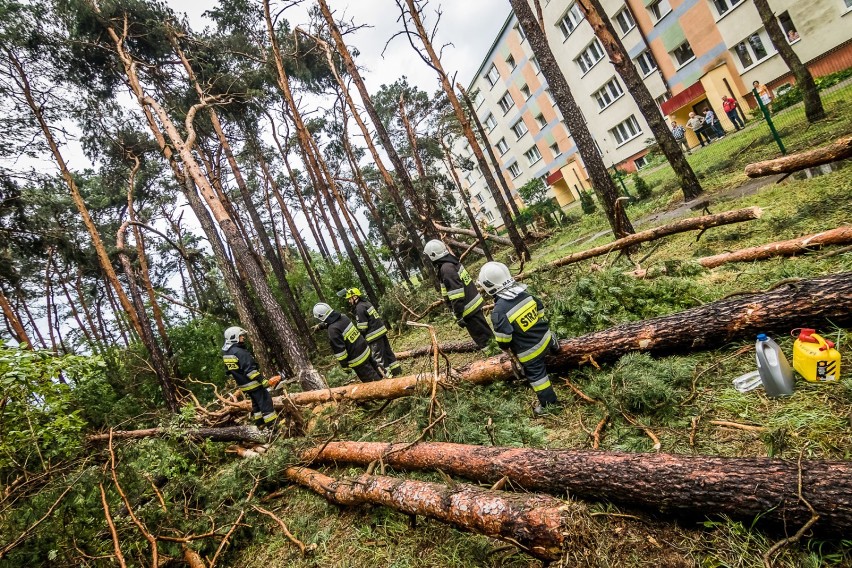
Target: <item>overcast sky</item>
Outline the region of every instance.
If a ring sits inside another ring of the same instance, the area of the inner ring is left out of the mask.
[[[394,39],[382,58],[381,53],[388,39],[402,27],[397,22],[399,11],[394,0],[327,0],[337,19],[353,20],[355,24],[371,26],[347,37],[347,42],[360,50],[358,62],[365,70],[365,79],[370,91],[374,92],[383,84],[389,84],[405,74],[410,83],[432,94],[439,86],[435,73],[423,63],[413,51],[404,36]],[[510,12],[509,0],[446,0],[442,3],[432,0],[426,10],[427,26],[435,22],[435,9],[440,7],[443,13],[435,43],[437,47],[445,43],[454,44],[445,49],[443,59],[444,68],[451,74],[457,71],[459,80],[466,85],[478,68],[482,58]],[[216,0],[166,0],[176,12],[187,14],[193,27],[199,30],[209,23],[201,15],[216,4]],[[314,4],[308,0],[300,6],[288,10],[284,16],[294,26],[307,23],[306,8]]]

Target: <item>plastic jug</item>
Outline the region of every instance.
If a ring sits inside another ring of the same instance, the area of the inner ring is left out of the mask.
[[[756,345],[756,358],[759,374],[767,396],[774,398],[792,395],[794,391],[794,378],[792,369],[780,346],[765,334],[758,334]]]
[[[838,350],[834,348],[834,343],[816,334],[814,329],[801,329],[793,347],[793,366],[808,382],[834,382],[839,380],[840,374],[840,362],[841,356]]]

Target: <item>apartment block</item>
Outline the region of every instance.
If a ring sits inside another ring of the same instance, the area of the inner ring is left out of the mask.
[[[735,97],[744,109],[755,104],[750,92],[753,79],[777,91],[793,81],[767,36],[752,2],[745,0],[602,0],[602,5],[663,114],[684,123],[689,112],[711,106],[726,126],[731,127],[721,107],[722,95]],[[579,191],[592,188],[572,139],[514,14],[509,15],[467,88],[475,97],[476,110],[498,159],[501,172],[519,205],[523,206],[516,190],[533,178],[541,178],[549,188],[549,194],[564,208],[579,199]],[[549,43],[607,166],[630,172],[645,167],[650,130],[575,1],[541,0],[543,17]],[[769,0],[794,49],[817,76],[852,66],[852,0],[813,0],[807,3],[790,0]],[[493,199],[477,167],[460,175],[477,217],[499,229],[503,225]],[[473,158],[464,137],[453,141],[454,152]]]

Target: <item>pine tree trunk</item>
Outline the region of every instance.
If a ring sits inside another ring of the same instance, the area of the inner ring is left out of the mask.
[[[86,301],[82,285],[82,270],[78,265],[76,277],[74,283],[74,287],[77,297],[82,309],[90,330],[95,341],[95,346],[106,340],[101,334],[95,322],[88,304]]]
[[[529,260],[531,256],[526,244],[518,231],[507,204],[499,188],[473,131],[470,122],[461,105],[448,76],[444,70],[440,59],[431,42],[430,37],[424,26],[415,0],[405,0],[408,7],[408,15],[415,27],[416,31],[415,35],[419,38],[428,56],[428,62],[437,73],[442,87],[454,111],[455,115],[472,150],[491,194],[504,223],[505,228],[519,259]],[[405,13],[401,18],[405,19]]]
[[[838,227],[838,228],[789,240],[775,242],[730,252],[704,257],[697,259],[698,264],[707,268],[714,268],[728,263],[739,262],[752,262],[782,256],[792,256],[818,250],[825,245],[836,245],[852,243],[852,227],[848,226]]]
[[[536,58],[577,147],[586,170],[616,238],[621,238],[635,231],[623,208],[618,206],[616,201],[619,197],[619,192],[614,182],[609,175],[578,105],[549,45],[544,32],[538,23],[526,0],[509,0],[512,8]]]
[[[595,34],[602,44],[617,72],[624,82],[626,88],[635,101],[638,108],[648,125],[661,150],[672,167],[680,183],[685,199],[689,200],[698,197],[702,191],[700,183],[661,113],[635,65],[626,50],[601,4],[600,0],[578,0],[578,4],[584,13],[587,20],[591,25]]]
[[[72,316],[76,322],[78,327],[85,338],[87,344],[91,347],[93,351],[97,352],[97,346],[88,328],[82,320],[76,306],[73,301],[69,292],[66,279],[71,272],[67,269],[65,272],[66,278],[61,278],[60,283],[65,297],[72,314]],[[0,304],[2,304],[2,299],[0,299]]]
[[[846,159],[852,157],[852,135],[837,140],[833,143],[819,148],[764,161],[748,164],[745,169],[745,174],[752,178],[778,174],[786,174]]]
[[[765,29],[773,45],[795,78],[797,87],[802,91],[806,117],[809,123],[824,119],[826,115],[820,96],[812,75],[805,64],[801,60],[788,40],[769,4],[768,0],[752,0],[759,14]]]
[[[417,197],[415,189],[400,157],[393,145],[389,134],[377,113],[365,84],[339,29],[325,0],[318,0],[318,5],[326,22],[339,54],[362,99],[362,103],[375,129],[383,148],[393,164],[403,189],[410,198]],[[368,128],[361,118],[345,84],[338,75],[329,50],[326,49],[327,56],[332,62],[331,66],[353,116],[361,129],[366,143],[382,175],[390,195],[398,210],[409,237],[423,268],[425,274],[431,280],[435,280],[435,272],[431,262],[422,254],[424,243],[408,213],[407,208],[399,192],[396,182],[385,167],[375,146]],[[427,237],[436,238],[438,234],[427,232]]]
[[[477,113],[474,105],[467,92],[460,83],[456,82],[456,87],[465,102],[479,137],[488,155],[496,177],[499,181],[506,200],[509,205],[513,215],[517,218],[521,214],[508,186],[500,164]],[[527,227],[523,222],[519,222],[523,230],[527,233]]]
[[[18,301],[17,304],[23,307],[24,312],[27,316],[30,327],[34,332],[39,341],[39,343],[43,349],[47,349],[47,345],[41,332],[35,322],[35,319],[28,306],[23,293],[19,287],[16,287],[16,296]],[[85,303],[83,303],[84,307]]]
[[[31,340],[16,313],[13,309],[6,296],[0,290],[0,308],[10,325],[15,336],[15,340],[21,345],[26,345],[26,349],[32,350],[34,347]]]
[[[541,491],[560,496],[571,495],[695,518],[724,516],[798,529],[813,515],[799,497],[798,483],[801,478],[801,494],[814,508],[820,517],[814,528],[819,535],[848,534],[852,528],[852,462],[806,460],[801,462],[801,472],[796,461],[773,458],[738,458],[663,454],[492,447],[445,443],[391,444],[363,442],[329,442],[318,456],[320,462],[367,464],[376,460],[394,468],[440,470],[446,474],[460,476],[483,483],[493,483],[505,476],[511,485],[526,491]],[[303,459],[315,460],[319,447],[304,454]]]

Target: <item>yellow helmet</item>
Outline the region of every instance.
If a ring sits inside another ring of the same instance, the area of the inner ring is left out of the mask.
[[[345,297],[346,300],[350,299],[354,297],[362,297],[362,293],[361,293],[360,289],[356,288],[353,287],[346,290]]]

